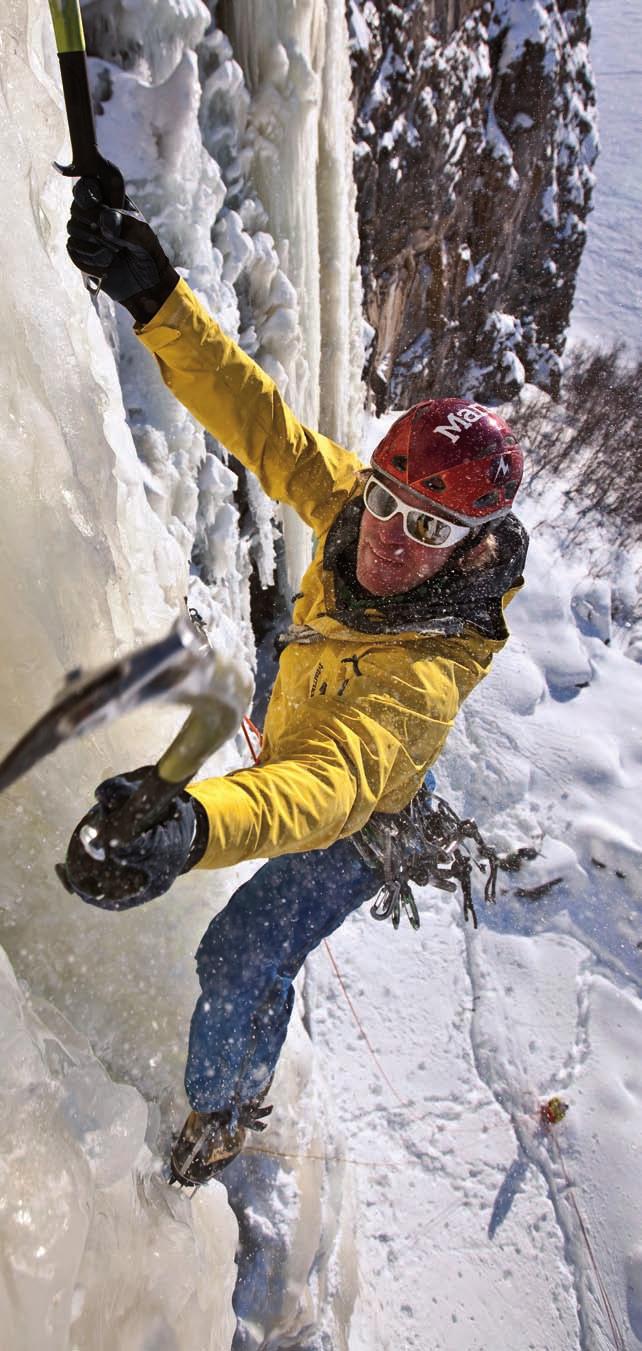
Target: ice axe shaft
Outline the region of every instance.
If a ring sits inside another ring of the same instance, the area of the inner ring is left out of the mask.
[[[72,163],[68,166],[55,165],[66,176],[87,176],[97,179],[101,185],[103,201],[113,208],[122,208],[125,198],[124,179],[119,169],[101,155],[98,149],[88,74],[85,41],[79,0],[48,0],[57,44],[63,91],[72,149]]]

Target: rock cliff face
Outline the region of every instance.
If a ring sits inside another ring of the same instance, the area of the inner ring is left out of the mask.
[[[374,331],[366,374],[378,408],[407,405],[432,394],[464,393],[488,401],[507,400],[528,380],[555,393],[590,203],[597,146],[594,89],[588,51],[587,0],[407,0],[402,6],[382,0],[348,0],[356,116],[356,171],[366,312]]]

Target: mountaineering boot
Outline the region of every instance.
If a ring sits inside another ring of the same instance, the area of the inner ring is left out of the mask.
[[[261,1105],[270,1088],[271,1080],[261,1094],[244,1104],[236,1104],[222,1110],[205,1113],[191,1110],[171,1151],[171,1179],[183,1186],[200,1186],[212,1179],[239,1154],[243,1147],[248,1129],[258,1132],[265,1131],[268,1123],[263,1119],[270,1115],[273,1107]]]

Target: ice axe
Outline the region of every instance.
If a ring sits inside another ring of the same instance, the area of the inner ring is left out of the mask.
[[[88,76],[85,40],[79,0],[49,0],[60,66],[63,91],[72,150],[72,162],[69,166],[55,165],[64,176],[95,178],[100,182],[103,202],[112,208],[122,208],[125,203],[125,186],[123,176],[118,168],[100,154],[97,145],[96,130]]]
[[[173,800],[194,777],[206,759],[227,741],[238,727],[251,696],[251,678],[237,661],[221,656],[188,618],[180,616],[165,637],[135,651],[94,672],[70,671],[60,694],[0,763],[0,792],[5,790],[33,766],[67,740],[85,734],[154,699],[163,698],[189,705],[191,711],[179,732],[157,763],[149,769],[132,796],[110,814],[101,831],[106,837],[127,843],[163,818]],[[92,838],[82,842],[89,853],[99,859],[104,846],[100,831],[92,831]],[[64,866],[55,870],[65,884]]]

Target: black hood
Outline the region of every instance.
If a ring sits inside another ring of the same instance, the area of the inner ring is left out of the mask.
[[[327,535],[323,556],[323,567],[332,577],[334,601],[328,615],[352,629],[365,633],[425,632],[457,635],[469,624],[491,640],[505,641],[507,633],[501,601],[505,593],[523,582],[522,574],[528,547],[528,534],[512,513],[484,529],[482,533],[491,533],[498,544],[496,557],[486,565],[465,572],[460,566],[463,556],[479,543],[480,531],[466,538],[436,576],[409,591],[388,597],[377,597],[360,586],[356,576],[357,545],[364,504],[361,498],[350,500],[337,517]]]

